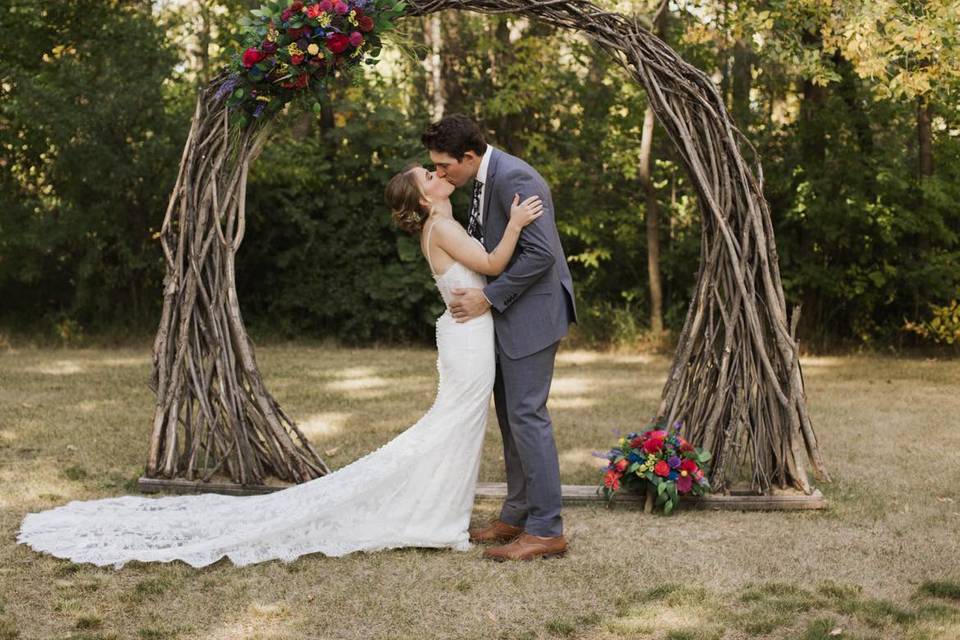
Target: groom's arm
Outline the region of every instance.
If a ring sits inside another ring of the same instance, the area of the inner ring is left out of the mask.
[[[494,308],[502,313],[527,289],[555,264],[555,257],[548,238],[549,225],[555,224],[554,212],[551,206],[552,202],[543,184],[527,171],[515,171],[505,175],[499,186],[497,198],[510,200],[516,192],[522,200],[532,195],[539,195],[544,205],[544,215],[524,228],[518,241],[515,259],[497,278],[483,289],[483,294]]]

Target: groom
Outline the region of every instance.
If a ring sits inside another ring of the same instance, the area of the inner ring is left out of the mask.
[[[507,496],[498,518],[485,528],[469,532],[471,541],[507,543],[486,550],[483,557],[499,560],[519,560],[564,555],[567,546],[562,527],[559,465],[552,424],[546,407],[558,344],[576,318],[572,280],[560,242],[550,190],[541,175],[524,161],[487,144],[478,125],[465,115],[452,114],[429,126],[421,137],[439,176],[459,188],[474,180],[468,232],[483,243],[489,253],[499,243],[509,220],[511,204],[516,193],[522,200],[533,194],[541,197],[545,213],[521,232],[516,251],[506,269],[481,289],[456,289],[457,301],[449,306],[455,321],[465,322],[493,308],[496,356],[495,405],[503,442],[507,479]]]

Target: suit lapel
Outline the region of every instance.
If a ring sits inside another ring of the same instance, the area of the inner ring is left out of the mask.
[[[481,219],[484,232],[484,240],[488,237],[486,232],[487,226],[488,215],[491,205],[493,188],[492,188],[496,175],[501,153],[498,149],[494,148],[491,153],[490,161],[487,170],[487,179],[484,185],[484,201]]]

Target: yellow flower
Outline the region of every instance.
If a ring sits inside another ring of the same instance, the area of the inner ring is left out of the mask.
[[[315,43],[310,43],[307,49],[307,52],[311,55],[317,55],[319,52],[319,46]]]
[[[293,42],[289,44],[287,49],[289,54],[292,56],[299,55],[304,55],[299,49],[296,42]]]
[[[357,11],[353,10],[349,13],[348,17],[348,21],[354,26],[358,26],[358,22],[356,16],[356,12]]]
[[[257,95],[256,100],[267,102],[271,101],[271,97],[264,95]]]
[[[331,23],[332,18],[329,14],[325,13],[319,17],[319,23],[321,27],[328,27]]]
[[[272,26],[268,28],[267,37],[266,35],[268,41],[276,41],[278,37],[278,32],[276,28]]]
[[[686,477],[688,474],[689,473],[685,470],[681,470],[680,472],[680,476],[682,477]]]

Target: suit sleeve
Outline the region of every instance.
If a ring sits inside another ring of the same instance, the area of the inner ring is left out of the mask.
[[[500,275],[483,289],[484,294],[496,310],[502,313],[509,307],[511,303],[553,267],[556,258],[548,239],[549,225],[553,224],[554,216],[550,195],[543,184],[527,171],[514,171],[505,175],[503,180],[498,181],[496,197],[498,202],[505,202],[506,214],[508,217],[514,193],[519,193],[521,202],[531,195],[538,195],[544,203],[544,214],[522,230],[512,261]]]

